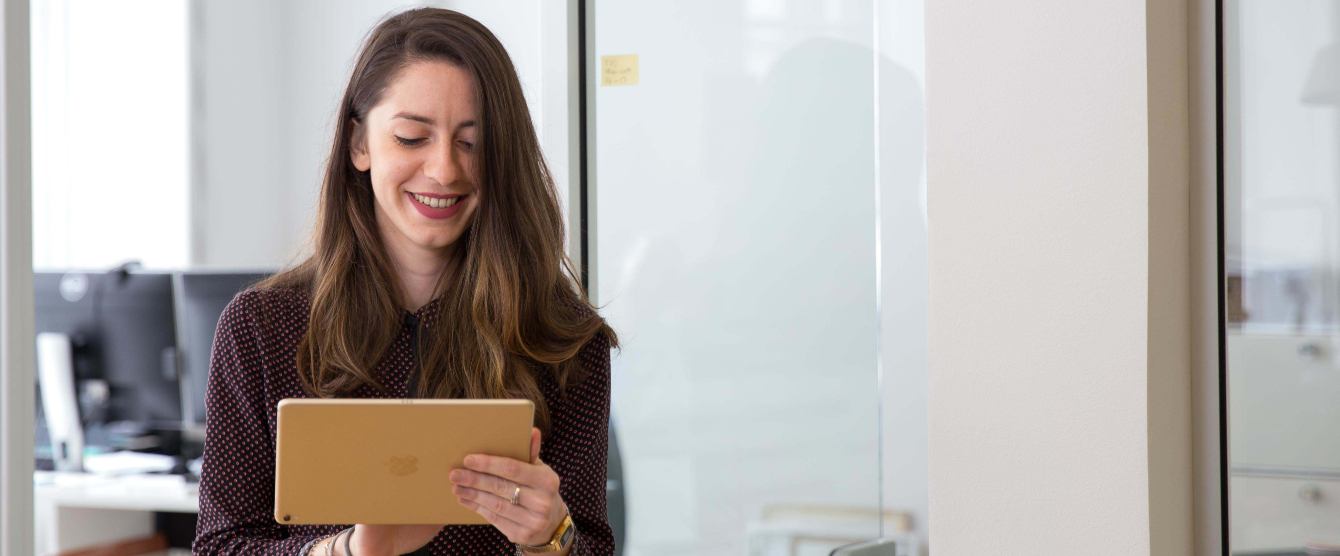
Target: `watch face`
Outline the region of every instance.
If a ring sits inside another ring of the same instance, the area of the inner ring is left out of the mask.
[[[561,536],[559,541],[561,547],[566,547],[571,541],[574,535],[575,531],[574,527],[569,526],[564,532]]]

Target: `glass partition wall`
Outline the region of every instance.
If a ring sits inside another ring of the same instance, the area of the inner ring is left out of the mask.
[[[838,545],[881,536],[910,532],[912,509],[881,498],[881,438],[906,444],[897,433],[881,435],[881,375],[925,373],[924,363],[880,369],[881,284],[909,281],[887,289],[896,308],[925,292],[924,220],[917,200],[921,160],[920,87],[904,67],[877,53],[879,11],[896,3],[762,1],[758,0],[659,2],[600,0],[593,3],[594,93],[589,187],[591,284],[594,300],[621,335],[622,351],[614,360],[612,425],[620,443],[628,529],[624,555],[826,554]],[[881,207],[892,207],[895,228],[899,269],[881,275]],[[898,544],[898,554],[919,554],[913,534]],[[880,191],[892,191],[895,198],[878,205]],[[924,311],[918,326],[924,353]]]
[[[1340,0],[1223,1],[1223,127],[1225,291],[1229,460],[1230,548],[1233,554],[1340,554],[1340,354]]]

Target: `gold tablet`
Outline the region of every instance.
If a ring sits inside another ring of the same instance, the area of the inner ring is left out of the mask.
[[[459,504],[451,489],[449,471],[462,467],[466,454],[481,453],[528,461],[534,410],[531,400],[383,399],[283,399],[278,405],[276,453],[275,518],[281,524],[488,524],[481,516]]]

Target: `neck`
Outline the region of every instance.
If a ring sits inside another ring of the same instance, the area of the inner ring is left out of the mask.
[[[453,272],[457,264],[455,243],[439,248],[427,248],[414,244],[397,231],[384,229],[382,234],[385,249],[400,286],[400,300],[403,307],[410,312],[415,312],[434,298],[435,290],[441,281]]]

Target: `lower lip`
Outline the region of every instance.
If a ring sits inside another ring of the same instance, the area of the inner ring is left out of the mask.
[[[443,208],[433,208],[425,205],[414,198],[413,194],[407,192],[408,200],[420,213],[429,218],[436,219],[445,219],[456,215],[463,203],[466,196],[459,197],[453,205]]]

